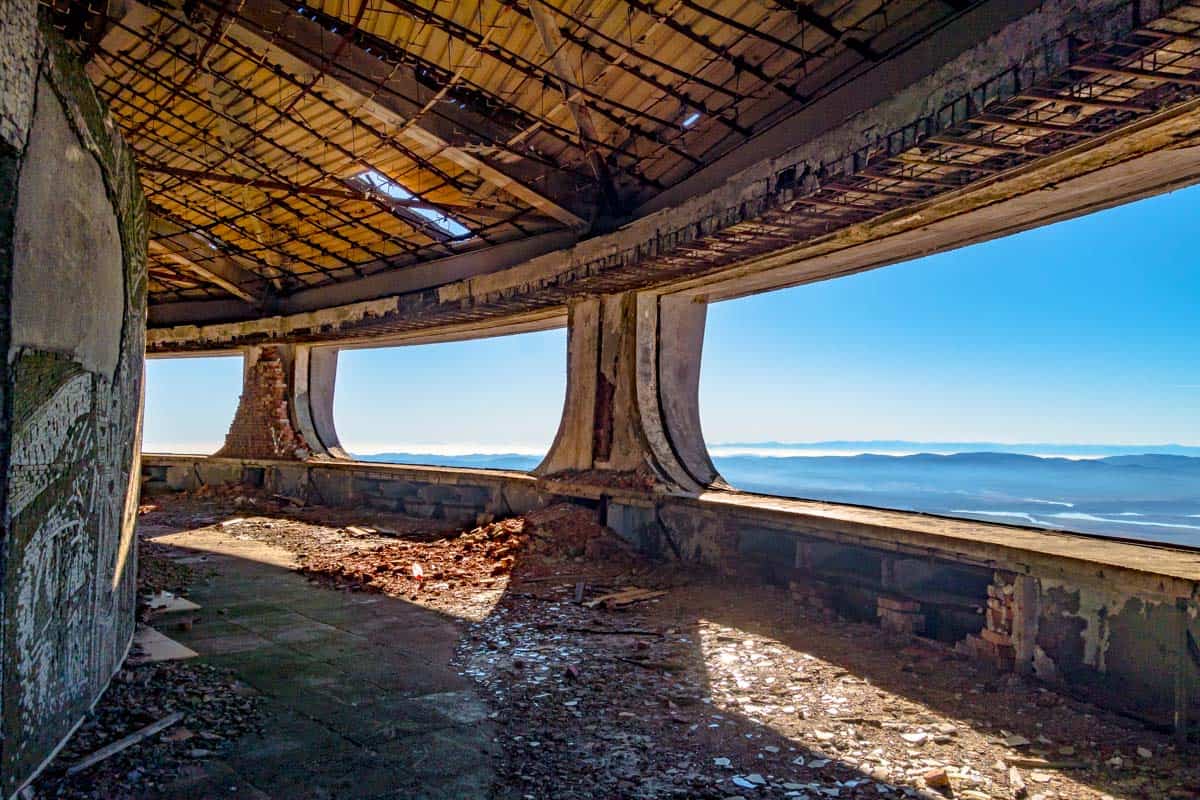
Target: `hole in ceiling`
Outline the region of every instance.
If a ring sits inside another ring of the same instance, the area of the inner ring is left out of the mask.
[[[407,201],[419,199],[411,192],[372,168],[357,175],[355,179],[391,199]],[[407,206],[405,210],[427,220],[442,231],[456,238],[471,235],[471,230],[452,217],[432,208],[417,206]]]

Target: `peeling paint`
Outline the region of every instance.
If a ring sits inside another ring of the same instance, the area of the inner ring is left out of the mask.
[[[1072,598],[1074,608],[1058,611],[1064,617],[1073,617],[1081,620],[1086,624],[1081,633],[1083,653],[1082,662],[1101,672],[1105,672],[1110,632],[1108,622],[1110,618],[1121,614],[1133,598],[1131,594],[1099,590],[1073,583],[1045,578],[1040,581],[1042,593],[1060,592]]]

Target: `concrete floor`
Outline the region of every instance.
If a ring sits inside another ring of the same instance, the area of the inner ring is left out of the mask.
[[[222,797],[387,798],[454,798],[487,796],[492,779],[493,734],[483,702],[449,664],[460,630],[453,619],[397,599],[320,589],[289,569],[293,555],[279,548],[214,532],[194,531],[158,539],[195,553],[184,558],[212,578],[193,587],[189,595],[203,610],[155,618],[155,627],[199,652],[204,662],[231,670],[265,697],[264,734],[246,737],[225,757],[204,762],[171,786],[164,795],[177,799]],[[179,622],[198,617],[189,629]]]

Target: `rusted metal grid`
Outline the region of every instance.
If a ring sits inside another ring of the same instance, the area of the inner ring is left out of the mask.
[[[435,295],[413,297],[404,315],[363,320],[333,332],[314,331],[306,338],[319,339],[369,331],[373,334],[402,333],[432,324],[466,323],[486,316],[560,305],[573,294],[592,291],[619,291],[713,271],[825,235],[1027,165],[1175,105],[1200,97],[1200,7],[1189,4],[1116,42],[1097,48],[1079,48],[1071,54],[1071,65],[1050,79],[1022,87],[1017,69],[999,75],[926,118],[816,171],[801,163],[779,170],[767,191],[726,210],[601,259],[580,264],[529,291],[475,298],[471,306],[439,304]]]
[[[611,167],[624,203],[642,202],[778,119],[852,78],[872,63],[941,25],[957,9],[939,0],[905,0],[754,4],[684,0],[658,4],[626,0],[571,4],[543,1],[444,4],[396,0],[276,4],[338,36],[334,52],[308,53],[323,68],[312,78],[297,77],[227,34],[231,25],[244,25],[268,0],[197,0],[188,13],[165,11],[145,30],[115,22],[127,46],[103,48],[104,5],[53,0],[60,12],[84,9],[85,55],[94,55],[92,74],[139,159],[152,213],[195,240],[188,257],[203,269],[194,271],[159,256],[152,257],[152,302],[226,297],[226,289],[204,278],[204,266],[230,257],[276,295],[333,283],[549,230],[558,224],[457,164],[437,148],[419,148],[325,88],[320,79],[332,57],[350,47],[369,52],[385,66],[413,68],[435,98],[421,113],[437,116],[448,102],[484,114],[512,133],[501,141],[478,130],[461,130],[467,147],[565,171],[578,182],[573,195],[590,196],[596,189],[587,154],[597,150]],[[550,16],[575,75],[557,74],[532,22],[537,12]],[[370,168],[414,193],[411,202],[384,197],[352,179]],[[412,210],[429,208],[462,223],[470,233],[456,239]],[[568,112],[568,99],[580,101],[595,121],[595,139],[586,138]],[[377,95],[393,89],[377,80]]]

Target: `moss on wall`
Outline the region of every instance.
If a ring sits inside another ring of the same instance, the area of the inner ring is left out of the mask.
[[[34,104],[28,129],[0,144],[0,330],[5,358],[0,365],[0,455],[5,461],[2,493],[4,532],[0,551],[0,797],[10,796],[36,771],[97,698],[122,660],[134,629],[136,564],[133,534],[138,466],[145,316],[147,216],[134,161],[71,51],[47,25],[30,28],[38,69],[34,83],[6,80],[5,62],[0,59],[0,93],[31,92],[30,98],[5,96],[4,108]],[[48,348],[37,343],[35,332],[13,313],[14,291],[27,291],[35,280],[39,297],[48,297],[39,326],[52,329],[57,316],[67,322],[94,298],[80,282],[63,279],[68,260],[78,269],[81,257],[88,269],[121,271],[100,276],[120,287],[104,308],[87,308],[99,320],[102,334],[120,342],[115,365],[102,370],[82,352],[88,344]],[[26,204],[46,195],[47,180],[60,192],[96,200],[119,241],[120,258],[105,265],[84,250],[85,232],[53,229],[54,214]],[[49,124],[78,158],[57,162],[52,174],[29,154],[39,146],[28,130]],[[30,250],[28,242],[41,235],[54,235],[56,246]],[[31,251],[41,256],[35,263],[20,262]]]

